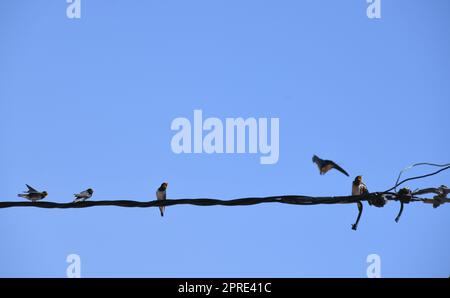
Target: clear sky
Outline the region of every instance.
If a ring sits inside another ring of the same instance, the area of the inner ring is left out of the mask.
[[[15,202],[27,183],[50,194],[45,200],[60,202],[72,201],[73,193],[92,187],[95,191],[92,200],[113,199],[154,200],[156,188],[164,181],[169,181],[168,198],[208,197],[226,199],[250,196],[297,194],[321,196],[350,194],[353,177],[361,173],[370,191],[382,191],[393,185],[400,170],[413,162],[450,162],[448,111],[450,107],[450,1],[444,0],[382,0],[382,19],[376,20],[366,18],[366,0],[278,1],[243,0],[135,1],[104,0],[82,1],[80,20],[66,18],[66,1],[4,0],[0,6],[0,199]],[[77,253],[81,258],[82,277],[366,277],[366,256],[374,253],[380,256],[383,277],[448,277],[450,273],[449,238],[450,206],[433,207],[419,203],[407,205],[399,224],[393,222],[400,205],[391,202],[383,209],[366,206],[358,231],[350,230],[358,212],[355,205],[305,206],[270,204],[242,207],[169,206],[163,219],[156,208],[97,207],[71,210],[28,208],[0,209],[0,277],[66,277],[66,256]],[[173,154],[170,143],[175,132],[170,129],[171,121],[179,116],[193,119],[193,111],[201,108],[204,117],[280,118],[280,158],[275,165],[260,165],[259,154]],[[335,160],[351,174],[349,178],[334,170],[321,177],[311,159],[313,154]],[[409,188],[450,185],[450,172],[408,184]],[[425,168],[412,170],[409,176],[434,170]]]

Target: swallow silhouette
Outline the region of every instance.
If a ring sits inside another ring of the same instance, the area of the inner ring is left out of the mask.
[[[362,176],[356,176],[356,177],[352,184],[352,195],[355,196],[361,195],[369,193],[368,189],[366,185],[362,180]]]
[[[19,197],[25,198],[33,202],[44,199],[48,194],[46,191],[41,191],[43,192],[38,191],[32,187],[27,184],[26,185],[28,189],[29,190],[23,192],[22,194],[18,194],[18,198]]]
[[[160,187],[157,189],[156,194],[157,200],[166,200],[166,190],[168,186],[168,183],[164,182],[165,183],[162,183]],[[164,215],[165,210],[165,206],[159,206],[161,217],[165,216]]]
[[[73,202],[75,203],[84,201],[92,197],[94,190],[90,188],[88,188],[88,189],[77,194],[74,194],[75,198],[75,200]]]
[[[350,175],[342,168],[334,162],[330,160],[324,160],[315,155],[314,155],[312,159],[312,160],[318,167],[320,171],[320,174],[323,175],[333,168],[339,171],[345,175],[348,176]]]

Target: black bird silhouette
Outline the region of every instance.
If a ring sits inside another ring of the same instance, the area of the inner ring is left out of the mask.
[[[160,187],[157,189],[156,194],[157,200],[166,200],[166,191],[169,183],[165,182],[163,183],[162,183]],[[161,217],[163,217],[164,216],[165,206],[159,206]]]
[[[315,155],[314,155],[312,159],[313,162],[316,163],[320,171],[320,174],[323,175],[333,168],[339,171],[345,175],[348,176],[350,175],[342,168],[334,162],[330,160],[324,160]]]
[[[77,194],[74,194],[75,198],[75,200],[73,202],[75,203],[84,201],[92,197],[93,193],[94,192],[92,188],[88,188],[88,189]]]
[[[18,194],[19,197],[25,198],[32,201],[33,202],[44,199],[48,194],[46,191],[41,191],[43,192],[38,191],[29,185],[27,183],[26,185],[28,189],[29,190],[23,192],[22,194]]]

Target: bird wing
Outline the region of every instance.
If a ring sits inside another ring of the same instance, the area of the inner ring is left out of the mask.
[[[26,185],[28,189],[28,193],[38,193],[38,191],[29,185],[27,183]]]
[[[360,194],[359,191],[359,186],[354,184],[353,182],[352,187],[352,196],[358,195]]]
[[[77,194],[74,194],[75,197],[80,198],[88,196],[88,192],[87,191],[83,191]]]
[[[347,176],[349,176],[349,174],[341,167],[332,161],[330,161],[333,166],[333,168],[334,168],[342,173]]]

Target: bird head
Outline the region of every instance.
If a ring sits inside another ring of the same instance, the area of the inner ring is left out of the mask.
[[[355,183],[359,183],[362,182],[362,176],[356,176],[356,177],[354,181]]]
[[[43,191],[42,194],[42,195],[44,198],[49,194],[45,191]]]
[[[88,193],[92,195],[93,193],[93,189],[92,188],[88,188],[87,191]]]
[[[162,183],[160,188],[164,190],[166,190],[168,186],[168,184],[169,183],[166,182]]]

